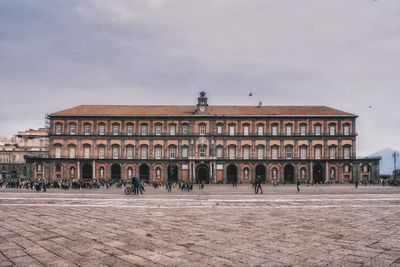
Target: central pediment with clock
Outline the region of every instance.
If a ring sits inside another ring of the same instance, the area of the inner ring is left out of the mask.
[[[208,114],[208,102],[207,104],[208,97],[207,99],[206,94],[203,90],[201,93],[200,91],[200,96],[198,98],[198,102],[196,107],[196,111],[195,113],[200,115],[204,114]]]

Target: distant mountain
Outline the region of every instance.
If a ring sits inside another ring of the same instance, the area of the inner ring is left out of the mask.
[[[378,157],[376,156],[382,157],[382,160],[380,162],[380,174],[392,174],[393,170],[393,165],[394,163],[392,155],[395,150],[390,148],[387,148],[380,150],[368,156],[373,157]],[[399,169],[400,167],[400,159],[398,158],[397,157],[396,168]]]

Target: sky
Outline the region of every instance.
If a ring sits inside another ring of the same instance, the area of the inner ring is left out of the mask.
[[[213,0],[202,1],[190,0],[0,0],[0,136],[10,136],[21,130],[44,127],[45,114],[82,104],[195,104],[199,91],[206,91],[211,105],[257,105],[261,100],[264,105],[326,105],[358,115],[357,124],[357,155],[364,156],[386,147],[400,149],[400,1],[396,0]]]

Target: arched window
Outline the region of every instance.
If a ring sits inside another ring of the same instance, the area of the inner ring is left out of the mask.
[[[169,147],[169,155],[170,159],[175,159],[176,157],[176,153],[177,151],[176,146],[172,145],[170,146]]]
[[[343,135],[347,135],[346,136],[350,135],[350,125],[349,123],[345,123],[343,126]]]
[[[293,146],[291,145],[287,145],[285,148],[286,159],[292,159],[293,157]]]
[[[285,126],[286,134],[287,136],[291,136],[293,131],[293,125],[289,123],[290,124],[286,124]]]
[[[300,158],[302,159],[306,159],[307,157],[307,146],[304,145],[300,147]]]
[[[314,158],[317,159],[321,159],[322,157],[322,146],[320,145],[318,145],[314,147]]]
[[[160,136],[158,135],[162,135],[162,124],[160,123],[156,123],[155,126],[155,135]]]
[[[329,158],[331,159],[335,159],[336,157],[336,146],[330,146],[329,149]]]
[[[336,124],[332,123],[330,124],[329,125],[329,135],[334,136],[332,135],[336,135]]]
[[[264,125],[262,124],[258,124],[257,127],[257,135],[260,136],[264,135]]]
[[[248,136],[250,133],[250,125],[246,123],[247,124],[243,124],[243,134],[244,136]]]
[[[220,146],[217,146],[216,150],[217,158],[222,158],[224,157],[224,153],[223,146],[219,145]]]
[[[101,135],[105,135],[106,131],[106,127],[104,123],[99,123],[98,126],[98,134]]]
[[[264,157],[264,146],[260,145],[257,147],[257,158],[259,159],[263,159]]]
[[[143,159],[147,159],[148,157],[148,146],[146,145],[142,145],[140,149],[141,153],[141,158]]]
[[[61,158],[62,156],[62,146],[60,144],[56,144],[54,147],[55,151],[55,158]]]
[[[120,154],[120,149],[118,145],[113,145],[112,148],[112,158],[114,159],[118,159]]]
[[[155,147],[155,158],[157,159],[161,159],[162,157],[162,146],[158,145]]]
[[[274,159],[278,159],[279,153],[279,146],[275,145],[271,147],[271,158]]]
[[[200,124],[199,125],[199,134],[202,136],[206,134],[206,124],[202,123]]]
[[[86,158],[90,158],[91,152],[90,154],[91,150],[90,152],[91,148],[89,144],[88,146],[87,144],[83,146],[83,157]]]
[[[314,135],[318,135],[317,136],[321,135],[321,124],[318,123],[314,125]]]
[[[235,124],[229,124],[229,134],[230,136],[234,136],[235,134]]]
[[[141,135],[147,135],[148,133],[148,125],[144,123],[140,125],[141,131]]]
[[[351,155],[351,146],[347,145],[346,144],[343,148],[343,158],[346,159],[350,159]]]
[[[279,129],[279,125],[275,123],[271,125],[271,135],[276,136],[279,134],[278,127]]]
[[[229,152],[229,158],[231,159],[235,159],[236,157],[236,147],[234,145],[230,145],[228,150]]]
[[[223,134],[223,124],[222,123],[218,123],[216,126],[216,133],[219,134]]]
[[[104,145],[100,145],[98,148],[98,158],[103,159],[105,158],[106,151],[105,151],[106,149]]]
[[[91,124],[89,123],[85,123],[84,126],[84,135],[90,135],[91,133]]]
[[[181,129],[182,129],[181,133],[182,131],[182,135],[188,135],[189,131],[189,127],[187,123],[183,123],[185,124],[182,124]]]
[[[126,148],[126,158],[129,159],[133,159],[134,155],[134,147],[132,145],[128,145]]]
[[[300,123],[300,135],[303,136],[307,135],[307,125],[306,123],[302,123],[301,125]]]
[[[69,123],[69,134],[72,135],[76,135],[77,133],[77,127],[76,123]]]
[[[249,159],[250,157],[250,146],[246,145],[247,146],[243,146],[242,151],[242,158],[245,159]]]
[[[75,158],[76,156],[76,146],[74,145],[70,145],[69,148],[69,158]]]
[[[119,135],[120,131],[120,125],[117,123],[113,123],[112,126],[112,134],[115,135]]]
[[[188,156],[188,146],[182,146],[182,156],[183,158],[187,158]]]
[[[129,136],[133,135],[134,130],[134,126],[133,123],[127,123],[126,128],[126,134]]]
[[[170,124],[169,127],[169,135],[173,136],[176,135],[176,124]]]
[[[60,123],[56,123],[55,126],[55,133],[59,135],[62,134],[62,124]]]

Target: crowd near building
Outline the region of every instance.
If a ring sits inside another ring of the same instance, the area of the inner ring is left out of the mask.
[[[178,105],[160,106],[83,105],[50,114],[49,139],[50,148],[48,158],[37,155],[27,157],[27,176],[32,179],[67,180],[90,180],[125,181],[134,176],[149,182],[170,182],[189,181],[195,183],[251,183],[257,175],[266,182],[292,183],[298,181],[316,183],[345,183],[357,181],[377,181],[379,173],[379,158],[369,158],[361,159],[356,157],[356,116],[352,114],[324,106],[265,106],[261,104],[254,106],[225,106],[209,105],[206,95],[203,91],[198,98],[197,105],[182,106]]]
[[[0,138],[0,179],[4,180],[7,179],[24,179],[27,177],[27,173],[24,156],[45,157],[49,154],[49,147],[48,130],[44,127],[39,129],[31,129],[19,132],[11,138],[3,137]]]

